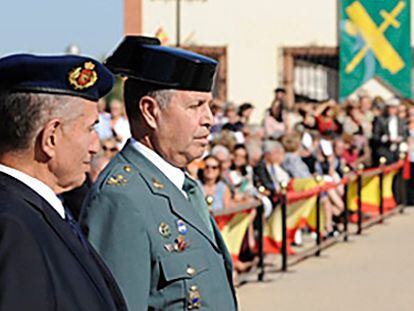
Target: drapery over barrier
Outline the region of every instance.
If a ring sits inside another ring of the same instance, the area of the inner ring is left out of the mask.
[[[263,207],[259,200],[247,205],[215,212],[213,214],[222,233],[225,242],[234,260],[238,260],[244,237],[255,216],[258,221],[258,228],[259,280],[263,279],[264,274],[263,257],[265,253],[282,253],[282,271],[287,271],[287,256],[294,253],[291,246],[296,229],[306,226],[316,233],[316,255],[320,254],[320,246],[325,225],[325,211],[321,205],[321,199],[327,192],[340,186],[344,187],[343,201],[345,205],[344,241],[348,241],[348,218],[358,225],[357,234],[361,234],[363,218],[369,218],[381,223],[385,214],[397,206],[393,193],[393,179],[404,166],[404,160],[392,164],[364,170],[362,166],[355,172],[347,172],[339,182],[324,182],[321,177],[292,180],[288,185],[282,185],[282,189],[278,196],[278,204],[266,221],[263,216]],[[406,191],[403,186],[402,192]],[[347,217],[350,212],[351,217]]]

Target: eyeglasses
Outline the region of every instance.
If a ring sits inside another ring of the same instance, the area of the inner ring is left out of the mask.
[[[116,147],[112,147],[104,146],[102,147],[104,151],[109,151],[114,152],[118,151],[118,148]]]
[[[217,165],[205,165],[205,169],[214,169],[215,170],[219,168],[219,166]]]

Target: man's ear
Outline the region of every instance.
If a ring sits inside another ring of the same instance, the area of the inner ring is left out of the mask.
[[[151,129],[156,129],[157,125],[156,119],[160,109],[159,105],[155,99],[149,96],[145,96],[140,99],[139,104],[139,108],[143,119]]]
[[[50,158],[54,157],[56,151],[56,147],[61,135],[62,121],[58,119],[52,119],[45,125],[43,129],[40,133],[39,141],[41,150]]]

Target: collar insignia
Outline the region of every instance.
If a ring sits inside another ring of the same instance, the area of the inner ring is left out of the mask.
[[[154,177],[152,179],[153,186],[158,189],[162,189],[164,188],[164,184],[163,184]]]

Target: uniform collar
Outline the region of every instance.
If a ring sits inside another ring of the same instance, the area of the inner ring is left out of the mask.
[[[185,178],[185,173],[180,169],[172,165],[166,161],[158,154],[153,150],[149,148],[141,143],[131,138],[132,146],[138,151],[147,159],[159,169],[186,197],[186,193],[182,190]]]
[[[18,180],[23,183],[30,188],[47,201],[60,216],[64,219],[65,217],[64,207],[63,207],[62,203],[56,195],[52,190],[52,189],[45,184],[39,180],[28,175],[27,174],[15,169],[2,164],[0,164],[0,171]]]

